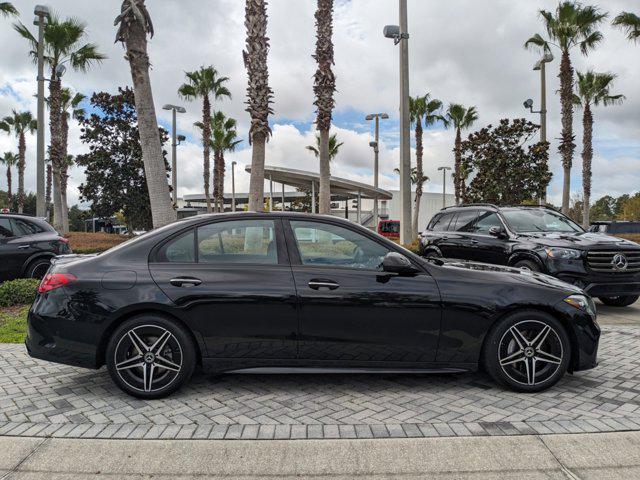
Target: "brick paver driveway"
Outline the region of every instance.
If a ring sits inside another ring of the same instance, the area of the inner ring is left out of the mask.
[[[640,327],[631,325],[603,326],[599,368],[567,377],[551,391],[532,395],[518,394],[499,389],[485,375],[312,375],[270,376],[230,375],[211,378],[201,373],[196,374],[188,387],[168,399],[148,402],[127,397],[114,387],[105,370],[97,372],[36,361],[28,357],[22,345],[0,345],[0,435],[100,438],[221,438],[230,439],[394,437],[527,434],[640,430]]]

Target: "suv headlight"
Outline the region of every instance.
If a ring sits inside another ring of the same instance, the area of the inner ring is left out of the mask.
[[[587,313],[594,318],[596,317],[596,309],[595,304],[591,298],[587,296],[583,295],[575,294],[577,295],[572,295],[564,299],[566,303],[574,307]]]
[[[582,255],[582,251],[573,249],[559,248],[546,248],[545,251],[547,255],[551,258],[556,259],[579,259]]]

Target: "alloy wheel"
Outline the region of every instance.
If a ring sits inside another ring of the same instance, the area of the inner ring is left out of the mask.
[[[510,327],[503,335],[499,343],[498,354],[499,365],[508,377],[519,384],[531,386],[537,385],[553,377],[563,363],[563,349],[560,337],[553,327],[541,321],[535,320],[524,320]]]

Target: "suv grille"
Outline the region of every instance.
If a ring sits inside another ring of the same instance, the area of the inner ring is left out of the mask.
[[[590,269],[597,272],[616,273],[627,273],[640,272],[640,250],[633,250],[629,251],[590,251],[587,255],[587,262]],[[626,262],[626,268],[624,266]]]

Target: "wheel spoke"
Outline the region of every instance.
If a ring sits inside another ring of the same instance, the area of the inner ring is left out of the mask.
[[[536,369],[536,361],[534,358],[530,358],[525,360],[525,367],[527,379],[527,384],[530,385],[534,385],[535,383]]]
[[[503,366],[509,365],[525,360],[525,358],[524,354],[522,350],[519,350],[515,352],[500,360],[500,364]]]
[[[157,357],[156,355],[155,363],[157,367],[172,371],[179,372],[181,367],[177,364],[163,357],[158,355]]]
[[[144,392],[148,392],[152,391],[153,382],[154,378],[155,365],[146,363],[143,368],[143,380]]]
[[[538,334],[531,343],[531,347],[532,346],[537,349],[541,347],[544,342],[551,331],[551,327],[549,325],[545,325],[544,327]]]
[[[157,356],[162,350],[166,344],[169,339],[171,338],[171,334],[169,331],[165,331],[156,341],[149,349],[149,351],[153,352]]]
[[[131,330],[128,332],[128,336],[140,355],[144,355],[145,352],[149,351],[149,348],[142,339],[138,336],[134,330]]]
[[[516,327],[517,326],[513,326],[509,329],[513,337],[518,344],[520,348],[521,349],[523,349],[530,344],[528,341],[524,336]]]
[[[555,364],[560,364],[562,361],[562,359],[558,357],[547,352],[541,350],[537,350],[536,353],[535,359],[538,361]]]
[[[141,355],[137,355],[137,356],[127,359],[117,364],[116,365],[116,369],[119,371],[143,366],[143,359]]]

